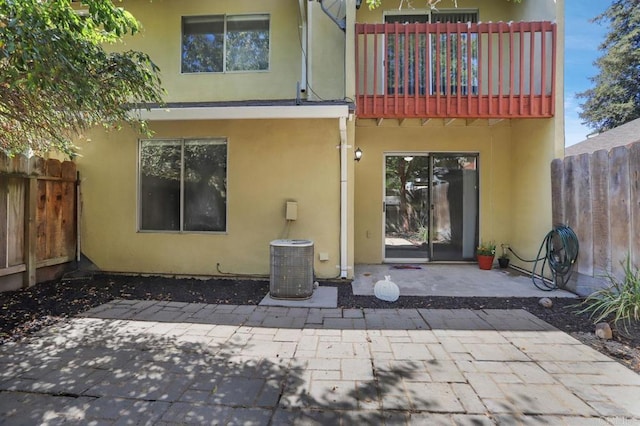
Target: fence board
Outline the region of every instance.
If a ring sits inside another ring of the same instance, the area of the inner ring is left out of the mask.
[[[575,175],[578,162],[576,157],[569,157],[564,159],[564,178],[565,188],[564,195],[565,211],[564,216],[565,222],[564,224],[572,228],[576,227],[577,219],[576,194],[576,179]]]
[[[24,232],[25,243],[24,244],[24,252],[26,268],[26,272],[23,276],[24,287],[29,287],[35,285],[37,281],[36,238],[37,222],[36,217],[36,213],[38,190],[38,183],[37,179],[34,175],[25,181],[26,187],[26,198],[24,212],[25,227]]]
[[[593,264],[594,276],[600,276],[611,270],[610,232],[609,211],[609,160],[607,151],[603,150],[595,151],[591,156],[591,169],[592,173],[591,186],[593,233],[594,237],[593,246]]]
[[[67,262],[75,258],[76,242],[76,184],[77,174],[75,162],[61,162],[55,159],[45,160],[40,157],[17,156],[10,158],[0,152],[0,277],[10,275],[24,273],[25,286],[34,284],[36,280],[36,267],[50,266]],[[32,204],[27,203],[27,196],[31,196]]]
[[[29,171],[29,161],[27,157],[21,155],[17,155],[10,159],[10,165],[9,172],[17,174],[27,174]]]
[[[25,226],[24,215],[26,188],[26,181],[21,178],[10,177],[8,180],[8,197],[7,220],[8,231],[7,236],[7,246],[8,267],[24,263],[24,228]]]
[[[629,146],[630,185],[631,229],[630,247],[631,253],[631,260],[635,266],[640,267],[640,143],[636,143]]]
[[[47,176],[54,177],[61,177],[61,173],[62,169],[60,160],[54,159],[48,159],[50,160],[46,160],[45,167],[45,172]]]
[[[46,183],[47,189],[47,196],[48,200],[46,214],[46,259],[52,258],[61,257],[61,251],[60,247],[63,234],[61,231],[62,223],[61,205],[62,197],[62,193],[61,182],[51,181]]]
[[[30,160],[30,174],[38,176],[42,176],[45,175],[45,168],[46,160],[45,160],[41,157],[32,157]]]
[[[7,218],[8,192],[8,179],[0,175],[0,269],[8,267],[7,249],[8,247],[7,240]]]
[[[561,186],[556,182],[552,182],[553,212],[554,221],[563,214],[566,224],[572,227],[579,238],[580,248],[577,270],[583,275],[599,278],[608,273],[620,278],[623,274],[622,262],[629,256],[634,266],[640,266],[640,141],[633,144],[614,148],[610,151],[600,150],[593,153],[564,158],[561,168],[556,159],[551,165],[552,177],[562,173],[564,180]]]
[[[609,203],[611,230],[611,249],[612,273],[617,276],[622,276],[622,267],[619,263],[624,260],[629,253],[630,227],[629,197],[630,193],[629,188],[629,159],[626,147],[617,147],[612,149],[609,153],[610,181],[609,179]]]
[[[75,181],[76,177],[77,170],[76,169],[76,164],[70,161],[64,161],[61,165],[61,178],[64,180],[71,181]]]
[[[9,157],[2,151],[0,149],[0,173],[8,173],[10,166],[9,168],[10,161]]]
[[[18,273],[25,272],[26,270],[26,265],[24,264],[14,266],[0,269],[0,278],[6,276]]]
[[[61,182],[63,192],[62,201],[62,233],[61,252],[62,256],[72,258],[75,256],[76,234],[76,212],[75,208],[76,196],[76,186],[75,182]],[[73,176],[76,176],[74,172]]]
[[[589,156],[588,154],[581,154],[577,159],[578,166],[575,172],[576,195],[577,217],[576,223],[577,235],[580,235],[580,258],[577,269],[581,273],[589,276],[593,276],[593,230],[591,196],[591,174]]]
[[[577,214],[578,216],[576,198],[577,187],[576,178],[576,169],[579,164],[576,157],[569,157],[564,159],[563,181],[565,186],[564,189],[564,221],[565,219],[564,225],[575,228],[577,224]],[[575,270],[579,268],[580,259],[579,257],[574,265]]]
[[[36,214],[38,219],[37,242],[37,259],[40,263],[46,259],[65,258],[72,258],[75,254],[75,189],[76,167],[72,162],[60,162],[56,160],[48,160],[45,165],[47,177],[59,178],[63,180],[44,180],[39,182],[37,210]]]
[[[36,259],[38,262],[46,259],[46,229],[47,223],[46,216],[48,199],[47,201],[47,181],[43,180],[38,180],[38,193],[36,207],[36,221],[37,225],[36,232]]]
[[[564,212],[564,177],[563,173],[564,165],[562,159],[554,159],[551,165],[551,180],[553,197],[552,198],[552,224],[561,224],[565,223]]]

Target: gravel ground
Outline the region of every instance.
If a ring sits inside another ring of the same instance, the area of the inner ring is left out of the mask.
[[[39,329],[63,318],[70,317],[116,298],[208,303],[219,304],[258,304],[269,290],[269,281],[255,280],[212,279],[207,280],[115,275],[96,275],[92,277],[67,279],[39,284],[26,290],[0,293],[0,344],[22,338]],[[576,299],[553,298],[554,304],[550,309],[539,306],[537,298],[435,297],[401,297],[394,303],[384,302],[372,296],[354,296],[348,283],[322,282],[319,284],[338,287],[338,306],[346,308],[393,308],[498,309],[524,309],[640,373],[640,323],[625,330],[614,329],[614,340],[606,341],[596,338],[593,333],[594,325],[586,314],[576,315]]]

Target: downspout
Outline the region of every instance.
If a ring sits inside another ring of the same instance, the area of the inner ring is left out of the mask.
[[[347,142],[347,117],[339,117],[340,144],[340,278],[347,278],[348,266],[347,267],[348,259],[347,253],[348,247],[348,191],[347,178],[348,174],[347,161],[347,151],[348,147]]]
[[[302,93],[306,93],[307,87],[307,51],[309,43],[308,39],[307,26],[307,16],[305,2],[308,0],[299,0],[300,17],[301,29],[300,27],[301,35],[302,52],[301,59],[301,72],[300,89],[299,89],[301,93],[297,93],[296,96],[297,97]]]
[[[306,14],[307,21],[306,30],[307,34],[306,39],[306,68],[305,66],[306,73],[305,80],[307,85],[303,86],[305,90],[310,87],[312,88],[313,82],[312,78],[313,76],[312,56],[313,50],[312,48],[313,44],[313,28],[312,24],[313,20],[313,12],[314,6],[313,2],[309,0],[307,4],[307,16]],[[312,89],[307,92],[307,100],[314,100]]]

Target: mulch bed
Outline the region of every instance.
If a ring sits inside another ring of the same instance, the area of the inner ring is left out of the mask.
[[[0,293],[0,344],[27,336],[33,332],[62,318],[70,317],[116,298],[122,299],[153,300],[222,304],[257,305],[269,290],[269,283],[263,280],[231,279],[182,279],[120,275],[95,275],[90,277],[67,279],[39,284],[29,289]],[[564,331],[640,373],[640,323],[625,330],[614,329],[614,340],[604,341],[594,337],[594,326],[587,314],[576,314],[578,299],[554,298],[553,308],[544,308],[538,302],[539,298],[435,297],[401,297],[394,303],[385,302],[372,296],[353,296],[349,283],[321,282],[321,285],[338,287],[338,306],[345,308],[377,308],[488,309],[523,309]]]

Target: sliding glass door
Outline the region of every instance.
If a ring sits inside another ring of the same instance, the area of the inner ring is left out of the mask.
[[[435,261],[452,261],[473,260],[478,237],[478,165],[477,156],[473,155],[445,154],[432,154],[432,206],[433,210],[431,228],[433,230],[431,239],[432,251],[431,259]]]
[[[384,257],[386,262],[412,262],[472,260],[478,237],[478,166],[477,155],[462,154],[408,153],[385,155],[384,212]]]
[[[430,165],[430,157],[426,155],[387,155],[385,159],[385,194],[384,199],[385,225],[384,258],[389,261],[409,259],[415,261],[426,261],[430,258],[429,237],[429,215],[430,203],[429,199]]]

